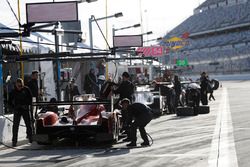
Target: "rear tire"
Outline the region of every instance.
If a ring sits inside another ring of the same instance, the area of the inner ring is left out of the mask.
[[[180,104],[182,107],[186,106],[186,99],[185,95],[181,94],[180,95],[179,100]]]
[[[117,127],[119,127],[117,115],[115,115],[113,120],[112,121],[112,131],[113,139],[113,143],[117,143],[119,139],[119,128]]]

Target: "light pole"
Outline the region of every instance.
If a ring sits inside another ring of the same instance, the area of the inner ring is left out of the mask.
[[[149,31],[145,33],[140,34],[143,35],[149,35],[154,33],[151,31]]]
[[[136,28],[141,26],[141,24],[137,23],[139,24],[136,24],[129,26],[118,28],[114,28],[113,26],[112,31],[112,36],[114,37],[115,36],[115,32],[118,31],[127,29],[132,28]],[[116,55],[113,56],[116,57]],[[113,45],[114,45],[114,44],[113,43]],[[130,59],[130,61],[131,61],[131,60]]]
[[[92,14],[91,17],[89,19],[89,31],[90,45],[91,52],[93,52],[93,39],[92,26],[92,22],[95,21],[95,22],[106,19],[116,17],[114,18],[122,17],[123,15],[121,12],[120,13],[116,13],[116,14],[104,17],[99,18],[95,18],[94,14],[93,16]]]
[[[162,37],[157,37],[159,38],[147,40],[143,41],[143,43],[155,41],[159,41],[163,39]]]
[[[139,34],[143,36],[144,35],[150,35],[154,33],[151,31],[146,32],[141,34]],[[143,42],[144,44],[144,41]],[[143,46],[144,46],[144,45],[143,44]]]
[[[134,25],[120,28],[114,28],[113,26],[112,31],[112,35],[115,36],[115,31],[117,31],[131,28],[136,28],[141,26],[141,24],[134,24]]]
[[[143,36],[144,35],[150,35],[154,33],[151,31],[146,32],[141,34],[139,34]],[[144,66],[144,60],[142,58],[142,63]],[[148,60],[147,61],[148,63]]]
[[[37,53],[40,54],[41,53],[40,42],[41,41],[43,41],[43,39],[39,34],[37,37]]]
[[[143,36],[146,35],[150,35],[154,33],[151,31],[146,32],[141,34],[138,34]],[[143,43],[145,42],[144,40]]]
[[[59,37],[60,37],[64,34],[64,30],[62,29],[60,21],[59,23],[58,21],[55,25],[53,32],[54,34],[55,45],[55,49],[56,57],[59,52],[60,52],[59,48],[59,44],[60,42]],[[56,91],[57,95],[57,99],[60,101],[61,100],[60,93],[60,84],[61,76],[60,78],[61,72],[61,64],[57,56],[56,65],[56,70],[57,68],[56,76],[57,74],[56,80],[56,84],[57,88]]]

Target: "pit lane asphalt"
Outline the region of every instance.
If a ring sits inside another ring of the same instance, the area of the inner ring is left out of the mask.
[[[112,146],[100,146],[81,144],[77,147],[71,143],[56,144],[55,146],[40,146],[35,143],[29,144],[23,143],[15,149],[7,148],[2,146],[0,150],[0,166],[56,166],[67,166],[71,167],[80,166],[98,167],[105,166],[122,166],[126,167],[133,166],[148,167],[146,166],[173,167],[210,167],[214,166],[233,167],[249,167],[250,147],[250,81],[232,81],[228,82],[223,82],[223,87],[214,92],[216,100],[209,103],[210,107],[210,113],[196,116],[186,117],[178,117],[175,115],[164,115],[152,121],[146,128],[147,132],[152,136],[154,142],[151,147],[139,147],[131,149],[126,148],[126,143],[121,142]],[[138,146],[141,141],[140,136],[138,139]]]

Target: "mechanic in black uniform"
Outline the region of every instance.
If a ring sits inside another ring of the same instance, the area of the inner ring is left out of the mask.
[[[32,97],[36,99],[35,100],[37,103],[39,100],[39,96],[40,92],[38,86],[38,76],[39,72],[37,70],[33,70],[31,74],[31,79],[28,81],[27,86],[30,90],[32,94]],[[30,111],[31,119],[32,123],[32,127],[33,133],[35,129],[34,125],[35,119],[34,120],[33,106]]]
[[[39,72],[35,70],[33,72],[32,70],[31,78],[28,82],[27,85],[29,88],[32,94],[32,97],[35,97],[37,102],[38,100],[39,93],[38,82],[38,74]]]
[[[180,103],[180,97],[182,89],[181,87],[181,83],[179,77],[180,76],[175,75],[174,78],[174,88],[176,96],[175,97],[175,107],[179,107],[178,106]]]
[[[29,88],[25,86],[23,80],[20,78],[16,79],[15,88],[10,94],[9,104],[13,107],[14,111],[13,129],[12,146],[15,147],[17,143],[18,136],[18,132],[21,116],[22,116],[26,126],[27,139],[28,138],[30,143],[32,143],[32,125],[31,118],[29,110],[32,103],[32,94]]]
[[[85,75],[84,84],[84,90],[86,94],[95,94],[95,97],[99,97],[100,96],[99,87],[97,80],[96,72],[94,68],[91,68],[88,74]]]
[[[136,103],[130,104],[130,100],[126,98],[121,101],[122,110],[123,110],[127,111],[128,115],[127,121],[130,126],[130,139],[131,143],[127,144],[127,146],[136,146],[137,136],[137,128],[139,128],[140,133],[142,140],[143,138],[143,143],[140,144],[143,146],[149,146],[149,142],[147,134],[145,128],[146,125],[152,120],[153,116],[152,110],[147,106],[141,103]]]
[[[73,101],[73,97],[77,95],[81,95],[80,94],[78,87],[75,83],[75,79],[73,78],[72,78],[69,83],[66,87],[65,92],[65,94],[64,98],[65,96],[65,101]]]
[[[128,72],[123,72],[122,76],[122,80],[118,87],[118,88],[113,90],[113,93],[118,94],[120,95],[119,100],[116,102],[114,107],[116,108],[120,108],[119,102],[123,99],[126,98],[130,100],[131,103],[133,99],[134,89],[134,85],[130,80],[130,76]],[[128,141],[130,133],[128,128],[127,119],[128,115],[126,111],[122,110],[121,109],[122,119],[122,130],[124,130],[124,133],[127,134],[128,138],[123,141]]]
[[[199,93],[201,93],[200,98],[201,96],[201,101],[202,105],[207,105],[208,103],[208,98],[207,96],[208,92],[209,80],[207,75],[206,72],[202,72],[201,74],[200,81],[201,92]]]
[[[119,94],[120,95],[119,100],[121,100],[125,98],[128,98],[131,102],[133,98],[134,89],[134,85],[130,80],[130,76],[128,72],[123,72],[122,77],[122,81],[118,87],[118,88],[114,90],[115,95],[116,94]]]

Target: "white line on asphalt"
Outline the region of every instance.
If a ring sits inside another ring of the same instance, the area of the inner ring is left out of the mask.
[[[206,157],[206,154],[191,154],[187,153],[179,154],[175,153],[177,154],[153,154],[155,155],[149,154],[134,154],[129,156],[134,157],[139,157],[137,158],[142,157],[156,158],[167,157]]]
[[[208,155],[206,154],[199,154],[201,153],[197,154],[186,153],[180,154],[176,153],[170,154],[153,154],[155,155],[149,154],[144,154],[146,153],[141,154],[135,153],[137,154],[127,155],[125,156],[128,157],[134,157],[132,158],[137,157],[137,158],[144,157],[154,158],[169,157],[205,157]],[[100,156],[98,156],[92,155],[88,155],[84,157],[89,158],[95,158]],[[123,156],[125,155],[120,155]],[[118,158],[118,155],[117,156]]]
[[[209,167],[238,167],[238,164],[234,141],[233,130],[231,115],[228,98],[227,88],[223,88],[222,95],[217,116],[217,119],[212,141],[210,153],[208,161],[209,165]]]

